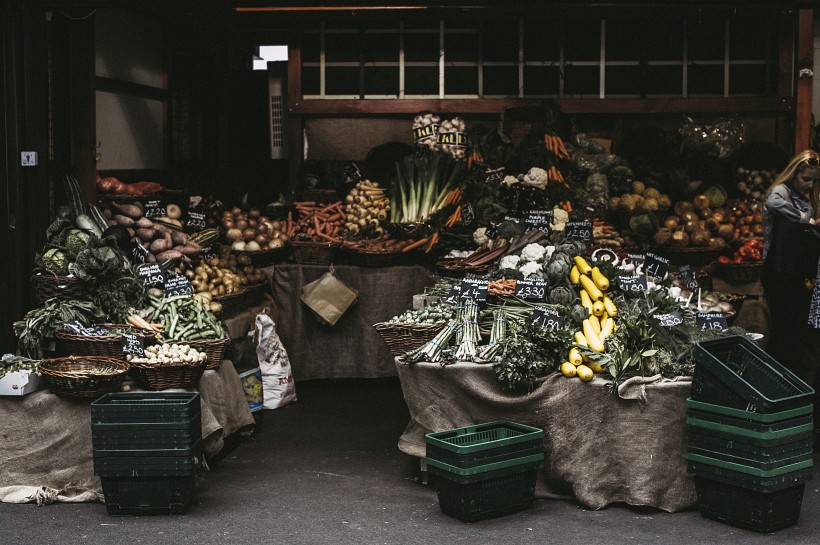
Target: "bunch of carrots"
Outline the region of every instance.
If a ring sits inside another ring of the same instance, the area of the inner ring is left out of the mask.
[[[566,159],[570,157],[562,139],[558,136],[553,134],[548,133],[544,136],[546,148],[559,159]]]
[[[432,235],[420,239],[405,247],[402,251],[407,252],[420,247],[424,245],[426,253],[429,253],[440,238],[440,231],[435,231]],[[443,207],[459,203],[464,191],[464,186],[460,186],[453,189],[448,195],[444,202]],[[444,227],[453,227],[461,218],[462,207],[460,203],[444,223]]]
[[[488,294],[497,295],[511,295],[515,293],[516,283],[516,279],[508,279],[505,277],[490,281],[488,284]]]
[[[294,203],[298,213],[298,217],[294,219],[292,212],[289,212],[285,225],[288,236],[292,237],[296,234],[308,235],[313,241],[341,242],[339,234],[344,226],[344,215],[341,200],[330,204],[317,203],[312,201],[299,201]]]

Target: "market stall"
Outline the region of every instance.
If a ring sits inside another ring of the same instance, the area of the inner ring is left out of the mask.
[[[0,444],[0,456],[3,461],[0,477],[0,501],[18,503],[33,501],[38,503],[99,501],[101,492],[100,479],[94,474],[93,467],[90,404],[57,396],[45,389],[20,398],[0,398],[0,409],[4,416],[0,429],[3,440]],[[211,370],[204,373],[196,389],[201,395],[202,450],[206,457],[214,457],[223,447],[225,438],[243,428],[254,424],[238,375],[230,361],[224,360],[218,370]]]
[[[684,420],[691,381],[687,376],[675,380],[635,379],[622,384],[619,398],[609,390],[603,378],[589,382],[569,381],[559,374],[549,375],[529,393],[505,392],[498,385],[491,365],[460,363],[446,366],[422,362],[409,366],[397,362],[398,371],[411,419],[398,444],[404,453],[424,459],[425,455],[425,434],[483,422],[506,420],[528,424],[544,430],[545,461],[537,482],[536,497],[574,499],[590,509],[598,509],[620,502],[638,506],[648,506],[672,512],[692,507],[696,501],[694,482],[686,471],[686,433]]]

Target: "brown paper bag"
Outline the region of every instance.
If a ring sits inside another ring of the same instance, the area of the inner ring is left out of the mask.
[[[313,312],[322,324],[333,326],[346,311],[351,306],[357,302],[358,296],[358,291],[343,282],[335,276],[333,266],[330,270],[317,280],[303,286],[300,298]]]

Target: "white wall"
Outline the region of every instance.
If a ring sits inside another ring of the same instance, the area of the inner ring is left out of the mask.
[[[97,164],[99,170],[154,169],[163,167],[163,101],[126,94],[97,91],[96,96],[96,129],[100,158]],[[100,76],[157,88],[165,88],[161,34],[159,22],[123,9],[98,9],[95,15],[96,39],[95,74]]]

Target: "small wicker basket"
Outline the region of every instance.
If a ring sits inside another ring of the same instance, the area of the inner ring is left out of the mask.
[[[298,264],[319,265],[329,265],[334,262],[339,248],[338,244],[326,242],[298,241],[294,240],[291,243],[292,255],[294,262]]]
[[[379,322],[373,326],[380,334],[394,356],[400,356],[411,350],[419,347],[435,337],[445,326],[445,322],[434,324],[422,324],[408,323],[402,324],[386,322]]]
[[[62,397],[77,398],[92,398],[118,389],[126,377],[129,367],[127,363],[113,358],[101,356],[84,356],[76,357],[57,358],[44,360],[39,366],[39,373],[45,380],[51,392]]]
[[[124,360],[122,344],[122,336],[119,332],[108,335],[93,336],[72,334],[66,331],[61,331],[55,334],[55,339],[57,346],[58,354],[65,356],[104,356]],[[152,331],[140,330],[136,332],[144,337],[146,344],[152,344],[156,337],[156,333]],[[132,327],[124,324],[100,324],[105,327],[127,329]]]
[[[241,312],[245,308],[246,294],[247,290],[243,289],[240,292],[228,295],[213,297],[211,301],[219,303],[222,305],[221,318],[224,319],[232,317]]]
[[[185,341],[186,340],[165,341],[169,343],[186,344],[195,349],[201,352],[205,352],[207,356],[207,364],[206,368],[209,370],[216,370],[220,368],[230,338],[226,336],[220,339],[205,339]]]
[[[196,363],[154,364],[132,363],[128,373],[144,388],[150,390],[160,390],[172,388],[185,388],[196,385],[207,367],[207,362],[200,362]]]
[[[253,266],[259,268],[268,266],[274,264],[283,262],[288,256],[290,249],[289,243],[280,248],[256,251],[248,251],[238,252],[239,255],[245,255],[249,257]]]
[[[715,261],[712,265],[712,269],[713,275],[726,281],[726,282],[739,284],[755,282],[759,279],[762,268],[762,263],[723,263],[719,261]]]
[[[73,277],[61,276],[51,273],[35,273],[30,278],[35,296],[39,304],[43,303],[48,299],[56,297],[62,300],[71,299],[78,299],[83,300],[90,299],[94,291],[95,283],[93,280],[87,282]]]

